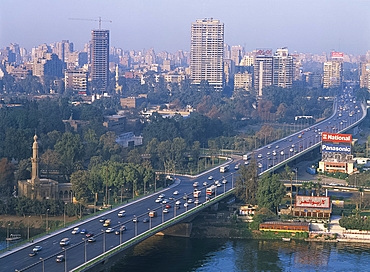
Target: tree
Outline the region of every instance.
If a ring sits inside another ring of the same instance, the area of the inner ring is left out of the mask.
[[[41,155],[41,160],[42,168],[46,170],[46,175],[48,179],[49,177],[49,170],[58,170],[61,165],[61,163],[59,159],[59,155],[56,151],[49,149],[47,151]]]
[[[284,184],[280,182],[280,178],[278,174],[274,174],[266,173],[261,177],[259,184],[257,196],[258,202],[259,207],[265,207],[275,212],[277,211],[277,208],[285,194],[286,190]]]
[[[13,189],[14,181],[14,166],[12,163],[8,162],[8,158],[2,158],[0,161],[0,186],[1,190],[0,190],[3,195],[10,195]]]
[[[247,168],[247,166],[242,165],[239,170],[240,175],[236,177],[235,186],[235,193],[237,197],[245,202],[245,203],[254,205],[257,204],[258,177],[257,172],[257,164],[256,160],[251,160]]]
[[[73,173],[71,176],[72,189],[76,198],[77,201],[81,201],[82,203],[86,203],[90,200],[91,200],[93,195],[89,187],[90,180],[89,179],[89,173],[86,171],[80,170],[78,171]]]

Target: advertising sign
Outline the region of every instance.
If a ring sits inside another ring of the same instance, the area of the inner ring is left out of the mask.
[[[330,198],[328,197],[307,196],[303,196],[299,195],[297,196],[296,197],[295,205],[296,207],[313,208],[329,208],[330,206]]]
[[[260,55],[267,56],[272,56],[272,49],[256,49],[256,55],[262,56]]]
[[[322,146],[322,151],[325,152],[323,151],[329,152],[346,153],[350,154],[351,152],[351,147],[349,146],[340,145],[326,144],[323,143]]]
[[[331,58],[343,58],[343,52],[331,52]]]
[[[329,141],[336,142],[351,143],[352,141],[352,135],[348,134],[340,134],[326,133],[322,133],[322,141]]]

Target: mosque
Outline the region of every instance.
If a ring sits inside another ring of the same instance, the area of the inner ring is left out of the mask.
[[[25,196],[32,199],[42,200],[45,199],[57,199],[62,200],[65,202],[72,202],[73,200],[72,183],[60,183],[51,179],[43,179],[39,177],[39,164],[40,160],[39,158],[37,136],[36,134],[34,137],[34,142],[32,147],[33,151],[33,156],[31,159],[32,164],[32,168],[31,179],[18,181],[18,196]]]

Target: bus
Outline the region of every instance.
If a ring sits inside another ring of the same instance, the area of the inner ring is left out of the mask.
[[[229,171],[229,166],[222,166],[224,167],[220,167],[220,172],[223,173],[224,173]]]
[[[252,153],[246,153],[248,154],[243,155],[243,160],[246,161],[251,159],[252,155]]]

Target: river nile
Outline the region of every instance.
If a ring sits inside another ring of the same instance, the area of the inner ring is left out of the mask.
[[[171,271],[181,272],[190,271],[270,271],[370,271],[370,244],[340,243],[327,243],[294,241],[288,242],[269,240],[235,240],[213,239],[193,239],[156,236],[143,242],[131,250],[112,268],[111,272],[158,271],[164,272]]]

